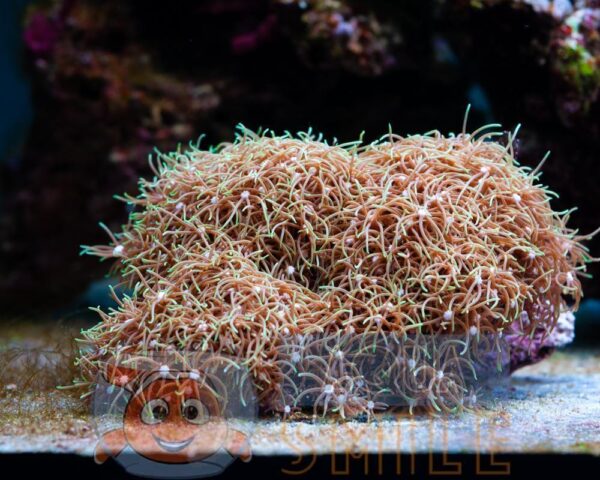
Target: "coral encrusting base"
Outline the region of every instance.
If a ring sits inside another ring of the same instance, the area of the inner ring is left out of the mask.
[[[289,411],[295,399],[282,399],[282,368],[277,347],[283,337],[296,338],[301,345],[307,336],[393,334],[404,339],[427,334],[454,342],[460,336],[465,351],[470,339],[503,338],[511,345],[510,370],[531,361],[561,343],[553,333],[559,321],[572,320],[564,311],[577,308],[581,295],[579,279],[590,259],[580,241],[585,238],[566,228],[568,213],[555,213],[550,206],[551,191],[538,184],[538,171],[518,166],[511,147],[494,141],[494,134],[478,132],[446,137],[437,132],[404,137],[389,133],[373,144],[329,144],[310,133],[294,135],[255,134],[241,127],[236,141],[203,151],[193,144],[186,150],[157,156],[154,179],[140,181],[140,195],[123,197],[134,207],[128,224],[105,246],[85,247],[84,252],[117,260],[116,268],[133,293],[119,300],[118,309],[100,313],[103,322],[83,333],[80,384],[90,384],[106,362],[165,350],[220,352],[235,356],[250,372],[263,408]],[[442,405],[443,410],[454,411],[465,404],[466,388],[454,391],[442,364],[423,367],[407,360],[402,367],[420,378],[409,404]],[[323,383],[317,397],[328,399],[323,405],[338,408],[353,394],[357,381],[335,383]],[[375,406],[371,391],[350,412],[368,411]],[[442,397],[452,389],[452,401]]]

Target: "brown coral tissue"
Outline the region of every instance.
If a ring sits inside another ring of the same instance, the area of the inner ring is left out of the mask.
[[[106,246],[83,247],[86,253],[116,260],[115,268],[130,291],[111,312],[98,311],[103,321],[83,334],[78,384],[89,387],[107,362],[148,356],[150,352],[207,352],[231,356],[246,369],[263,409],[286,413],[307,407],[352,416],[396,404],[447,412],[459,411],[474,403],[478,386],[470,382],[486,364],[507,372],[535,360],[571,339],[573,312],[582,296],[579,279],[591,259],[580,242],[586,238],[567,228],[568,212],[556,213],[549,204],[553,193],[539,183],[539,170],[519,166],[513,154],[511,137],[506,146],[494,140],[496,133],[481,129],[473,133],[444,136],[438,132],[402,137],[390,132],[374,143],[331,144],[311,132],[278,136],[269,132],[256,134],[240,126],[236,140],[204,151],[198,145],[156,157],[153,164],[155,178],[140,181],[140,195],[123,197],[133,208],[129,222]]]

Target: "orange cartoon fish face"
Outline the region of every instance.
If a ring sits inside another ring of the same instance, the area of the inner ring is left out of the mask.
[[[180,463],[200,460],[214,454],[220,447],[225,445],[227,438],[227,426],[221,414],[219,402],[215,395],[209,388],[189,378],[179,380],[169,379],[157,379],[135,394],[128,403],[124,417],[124,432],[128,443],[135,451],[153,460],[171,463]]]
[[[229,427],[223,411],[223,400],[205,379],[201,380],[198,372],[151,372],[150,376],[131,368],[110,366],[105,378],[112,384],[128,390],[131,394],[124,411],[122,428],[111,430],[102,435],[96,448],[95,457],[97,462],[102,463],[110,456],[116,457],[128,446],[140,455],[157,462],[175,464],[198,462],[215,454],[222,448],[233,456],[249,462],[251,451],[245,434]]]

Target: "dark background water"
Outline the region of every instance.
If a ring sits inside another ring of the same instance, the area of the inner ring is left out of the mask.
[[[474,129],[486,123],[499,122],[507,132],[523,124],[516,149],[521,163],[536,166],[548,149],[552,151],[541,179],[561,196],[552,205],[558,210],[579,206],[569,224],[587,234],[600,225],[596,200],[598,192],[600,118],[597,95],[600,84],[600,49],[597,2],[551,2],[503,1],[357,1],[209,0],[171,2],[60,0],[33,3],[24,1],[5,2],[0,20],[0,297],[5,317],[29,311],[39,315],[61,316],[104,301],[107,266],[79,255],[79,245],[106,241],[97,223],[103,221],[116,230],[126,219],[127,209],[111,196],[134,190],[138,176],[148,175],[147,155],[155,146],[167,150],[186,140],[206,133],[205,145],[231,140],[238,122],[252,129],[270,128],[278,132],[312,129],[343,142],[360,137],[371,140],[387,132],[390,124],[400,135],[438,129],[444,133],[460,131],[467,103],[472,105],[468,126]],[[586,298],[600,297],[598,281],[584,279]],[[597,303],[586,303],[582,317],[596,318]],[[597,238],[588,244],[597,256],[600,246]],[[598,266],[589,269],[597,278]]]

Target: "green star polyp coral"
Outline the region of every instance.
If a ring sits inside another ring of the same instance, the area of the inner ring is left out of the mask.
[[[123,199],[136,207],[122,233],[112,234],[110,246],[85,247],[84,252],[116,260],[115,270],[132,290],[113,311],[99,312],[103,321],[83,334],[80,383],[90,383],[104,362],[127,355],[135,356],[163,350],[223,351],[248,368],[263,407],[289,412],[292,401],[281,396],[282,368],[277,347],[284,338],[306,338],[310,335],[376,336],[390,334],[405,338],[426,335],[470,338],[510,336],[521,352],[539,348],[550,335],[567,305],[576,310],[581,294],[579,278],[589,258],[577,235],[566,227],[567,215],[554,212],[549,204],[552,193],[537,183],[537,172],[517,165],[510,146],[492,141],[493,134],[464,134],[446,137],[437,132],[406,137],[388,134],[376,143],[332,145],[309,133],[290,135],[256,134],[242,128],[235,141],[204,151],[192,145],[186,150],[157,156],[154,179],[140,181],[140,195]],[[420,385],[422,397],[439,406],[450,388],[439,364]],[[354,379],[336,398],[338,384],[323,381],[321,398],[339,399],[337,409],[357,383]],[[366,398],[349,409],[350,414],[374,408],[374,398]],[[448,411],[463,404],[458,397]]]

